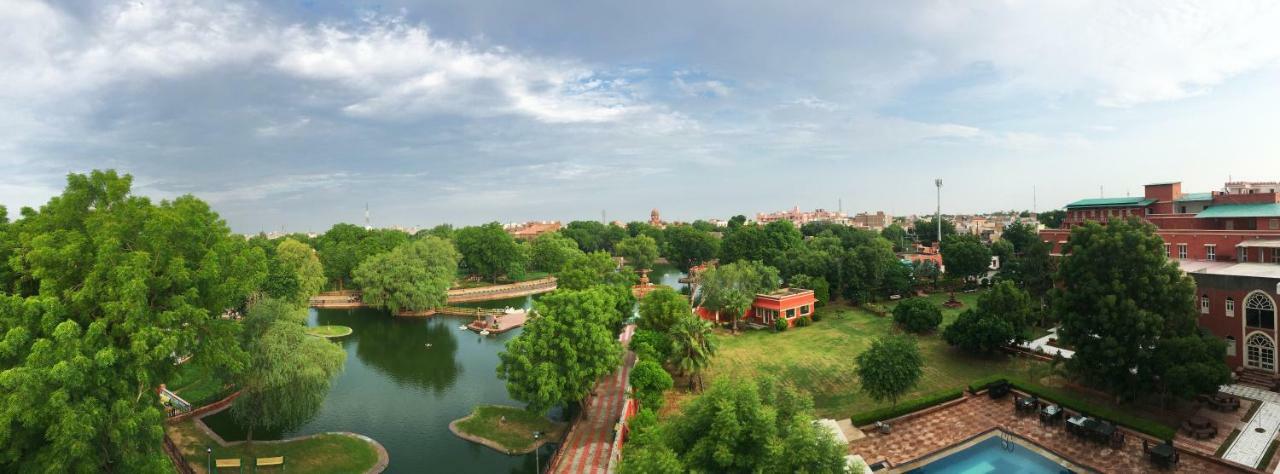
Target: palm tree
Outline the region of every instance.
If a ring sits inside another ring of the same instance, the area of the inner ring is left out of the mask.
[[[689,377],[690,390],[694,388],[695,379],[700,390],[702,383],[700,372],[706,368],[715,352],[715,346],[711,338],[712,325],[708,322],[693,316],[689,316],[680,319],[670,328],[670,334],[673,340],[673,346],[671,361],[681,375]]]

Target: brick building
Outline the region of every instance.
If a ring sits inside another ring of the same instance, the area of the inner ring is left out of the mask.
[[[790,326],[794,326],[797,319],[803,316],[811,316],[815,308],[816,300],[814,292],[808,289],[788,288],[783,288],[769,293],[757,294],[750,308],[740,316],[746,322],[772,327],[777,319],[784,318]],[[714,312],[699,306],[695,311],[702,319],[716,323],[731,322],[730,315],[720,315],[719,320]]]
[[[1196,282],[1199,324],[1228,343],[1226,358],[1231,367],[1247,375],[1263,374],[1269,377],[1277,373],[1277,302],[1280,298],[1280,182],[1229,182],[1219,192],[1183,193],[1178,182],[1145,185],[1144,196],[1138,197],[1084,199],[1067,205],[1063,228],[1040,231],[1041,239],[1053,245],[1054,254],[1059,254],[1070,233],[1070,228],[1092,220],[1101,223],[1137,216],[1156,226],[1158,235],[1164,240],[1164,254],[1178,263]]]

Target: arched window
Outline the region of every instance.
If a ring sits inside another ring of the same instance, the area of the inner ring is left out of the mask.
[[[1267,329],[1275,329],[1275,306],[1271,299],[1264,294],[1255,292],[1246,300],[1245,305],[1246,325],[1250,327],[1255,327]]]

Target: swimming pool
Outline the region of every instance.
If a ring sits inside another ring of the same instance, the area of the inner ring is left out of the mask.
[[[1055,474],[1077,472],[1046,456],[1051,454],[1041,449],[1031,447],[1018,438],[1005,435],[1001,432],[993,432],[979,437],[950,450],[921,461],[920,466],[906,472],[921,474],[974,474],[993,473],[1026,474]]]

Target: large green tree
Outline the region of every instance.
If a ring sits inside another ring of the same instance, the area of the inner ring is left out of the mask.
[[[1066,216],[1066,211],[1060,209],[1039,213],[1037,216],[1037,220],[1047,228],[1056,229],[1061,228],[1062,223]]]
[[[615,245],[615,253],[619,256],[623,257],[630,265],[638,269],[652,269],[654,264],[658,257],[658,247],[656,241],[651,237],[644,235],[625,238]]]
[[[881,236],[892,243],[895,252],[901,252],[905,251],[908,245],[907,232],[903,227],[896,223],[894,223],[881,230]]]
[[[708,232],[702,231],[687,225],[668,226],[665,231],[667,252],[666,256],[669,262],[684,272],[688,272],[692,266],[715,259],[721,241]]]
[[[1014,222],[1006,227],[1001,236],[1001,240],[1008,241],[1013,247],[1015,253],[1024,253],[1030,245],[1040,240],[1035,226],[1024,224],[1020,220]]]
[[[522,274],[526,268],[527,256],[520,245],[495,221],[481,226],[467,227],[457,231],[454,236],[454,242],[462,257],[462,265],[467,271],[492,281],[497,281],[498,277],[506,275],[511,276]]]
[[[346,355],[342,348],[324,338],[309,336],[297,317],[292,315],[296,310],[287,303],[275,304],[273,300],[265,300],[253,305],[245,319],[263,331],[249,340],[250,363],[247,370],[240,379],[241,392],[231,407],[231,414],[246,430],[246,439],[251,442],[256,429],[289,430],[309,420],[320,407],[328,393],[332,379],[342,370]]]
[[[966,279],[976,278],[986,273],[991,263],[991,250],[979,240],[977,236],[966,234],[948,236],[944,240],[940,250],[942,255],[944,265],[947,273],[954,274]]]
[[[1028,293],[1017,287],[1012,281],[1002,281],[993,286],[992,290],[980,295],[975,309],[965,311],[950,325],[945,329],[943,336],[949,344],[971,352],[994,352],[1006,346],[1017,344],[1028,340],[1037,307]]]
[[[371,257],[361,264],[354,272],[354,280],[362,289],[362,298],[369,305],[387,309],[393,313],[403,310],[418,311],[444,306],[447,300],[447,291],[452,285],[457,274],[459,254],[448,241],[432,236],[404,244],[388,252]]]
[[[558,273],[571,260],[583,254],[576,242],[560,233],[550,232],[539,235],[530,244],[530,266],[533,270],[551,273]]]
[[[699,283],[703,306],[716,313],[718,321],[724,316],[731,319],[733,330],[737,331],[739,321],[750,307],[756,295],[777,289],[780,283],[780,278],[777,270],[758,261],[739,261],[711,269],[702,273]]]
[[[716,351],[716,347],[712,338],[712,325],[708,322],[694,316],[690,316],[679,319],[669,330],[672,346],[670,362],[681,376],[687,377],[690,388],[702,386],[701,373],[708,367]]]
[[[1045,296],[1053,286],[1053,273],[1050,252],[1050,244],[1037,240],[1026,245],[1021,254],[1015,256],[1009,264],[1002,268],[1002,274],[1029,292],[1036,300],[1036,309],[1039,313]]]
[[[560,232],[578,243],[580,249],[584,252],[594,252],[599,251],[612,252],[616,243],[629,235],[626,228],[594,221],[571,221]]]
[[[939,240],[937,220],[933,218],[917,220],[912,227],[912,232],[915,236],[918,242],[928,246],[931,242],[945,241],[947,237],[956,234],[956,229],[954,223],[949,219],[942,217],[942,238]]]
[[[923,333],[935,330],[942,321],[941,309],[935,304],[924,298],[911,298],[897,304],[892,311],[894,322],[904,330],[916,333]]]
[[[578,255],[568,261],[556,276],[558,288],[573,290],[580,290],[603,284],[630,286],[637,282],[634,272],[628,267],[619,268],[616,260],[607,253],[602,251]]]
[[[857,365],[856,372],[859,378],[862,391],[879,401],[890,400],[895,407],[899,398],[913,388],[918,382],[922,374],[923,358],[914,339],[904,335],[892,335],[875,339],[870,348],[856,357]]]
[[[666,334],[680,319],[692,316],[692,310],[688,299],[676,291],[668,287],[660,287],[644,295],[639,301],[639,310],[640,318],[637,324],[639,328],[657,331]]]
[[[1063,341],[1074,346],[1076,351],[1067,366],[1077,375],[1110,390],[1122,398],[1131,398],[1156,384],[1167,372],[1160,371],[1173,365],[1154,363],[1155,359],[1165,345],[1197,334],[1194,282],[1180,270],[1176,262],[1167,258],[1163,248],[1164,243],[1151,225],[1134,218],[1127,221],[1113,221],[1106,226],[1090,223],[1075,227],[1063,249],[1064,257],[1059,266],[1057,279],[1062,285],[1053,300],[1053,309],[1062,322],[1058,334]],[[1204,360],[1203,364],[1226,367],[1219,352]]]
[[[574,403],[582,404],[598,379],[616,370],[621,360],[622,348],[612,329],[621,322],[623,315],[618,311],[616,295],[602,286],[583,290],[560,290],[546,295],[534,303],[533,314],[520,335],[508,341],[505,350],[499,354],[498,377],[506,381],[507,389],[512,398],[525,402],[530,411],[542,412],[553,406]]]
[[[318,293],[324,286],[326,278],[317,254],[309,245],[290,238],[286,238],[274,247],[269,264],[268,278],[264,283],[263,291],[270,297],[282,299],[300,307],[306,306],[310,298]]]
[[[36,210],[24,208],[21,218],[4,226],[0,248],[9,255],[0,302],[0,472],[165,472],[173,469],[160,453],[163,416],[155,388],[175,372],[173,355],[197,354],[207,366],[227,374],[243,372],[246,355],[236,343],[237,324],[217,317],[227,309],[239,307],[260,286],[266,274],[265,254],[230,232],[225,222],[202,201],[188,195],[157,203],[131,193],[131,176],[98,170],[87,175],[69,174],[64,192]]]

